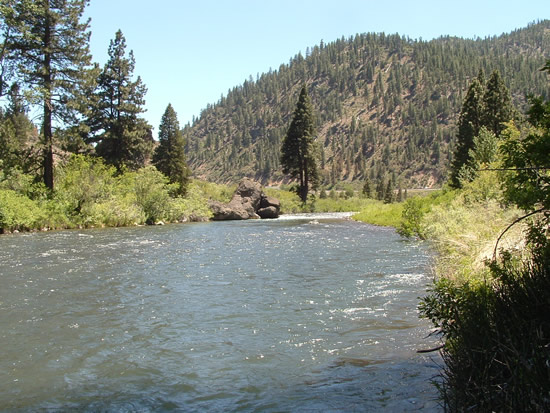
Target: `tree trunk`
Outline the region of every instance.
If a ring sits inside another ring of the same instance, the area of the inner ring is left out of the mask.
[[[308,194],[309,190],[308,173],[308,169],[307,160],[304,165],[304,169],[303,174],[304,177],[302,186],[301,190],[302,194],[301,193],[302,202],[305,204],[307,201]]]
[[[53,161],[53,148],[52,125],[52,117],[51,94],[52,89],[51,68],[51,29],[49,15],[49,1],[46,0],[46,17],[44,37],[44,50],[45,50],[43,67],[44,71],[44,90],[45,88],[44,105],[43,134],[44,138],[44,159],[43,163],[44,171],[44,182],[47,188],[54,190]]]

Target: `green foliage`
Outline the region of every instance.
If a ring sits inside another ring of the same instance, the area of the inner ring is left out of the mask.
[[[473,138],[478,135],[481,127],[484,111],[483,101],[484,91],[484,86],[482,78],[482,72],[477,78],[472,81],[467,93],[461,110],[458,124],[457,147],[454,153],[452,166],[451,183],[456,184],[455,176],[462,166],[468,163],[470,158],[469,153],[474,147]]]
[[[366,200],[367,202],[361,209],[359,213],[354,215],[352,219],[375,225],[384,226],[391,226],[396,228],[401,226],[402,222],[403,211],[404,205],[400,203],[387,204],[380,201],[370,200]]]
[[[217,184],[212,182],[193,180],[192,184],[200,189],[206,199],[215,200],[224,203],[228,203],[231,199],[236,189],[236,185],[227,185]]]
[[[498,70],[494,70],[487,82],[483,105],[484,112],[482,118],[482,122],[495,137],[499,137],[501,133],[505,128],[505,123],[513,119],[515,110],[512,103],[509,91],[503,81]]]
[[[315,143],[315,130],[312,105],[305,84],[302,88],[294,113],[292,121],[282,144],[281,153],[281,164],[283,167],[283,172],[290,175],[294,179],[298,178],[299,187],[298,193],[303,203],[306,203],[310,188],[315,189],[318,183],[317,158]]]
[[[51,198],[44,185],[35,183],[33,177],[16,171],[7,177],[0,175],[0,189],[2,196],[0,207],[2,217],[0,223],[4,231],[86,227],[124,226],[156,223],[160,221],[167,222],[176,222],[208,219],[211,214],[208,205],[208,198],[226,199],[231,189],[223,186],[195,181],[189,185],[190,191],[185,197],[176,196],[178,185],[169,183],[168,178],[152,166],[133,171],[118,172],[115,167],[106,165],[101,159],[74,154],[69,161],[57,169],[58,184]]]
[[[13,83],[8,94],[9,104],[6,111],[0,110],[0,161],[2,161],[2,168],[9,171],[13,168],[18,168],[26,171],[38,169],[40,162],[37,151],[33,146],[37,143],[37,135],[38,133],[27,115],[19,86],[17,83]]]
[[[90,115],[88,123],[91,132],[87,139],[87,143],[97,143],[96,150],[97,154],[105,159],[107,163],[113,165],[120,171],[125,166],[133,170],[143,167],[151,155],[153,141],[151,127],[138,115],[144,112],[143,106],[145,102],[144,98],[147,90],[140,77],[132,81],[135,62],[132,50],[126,57],[126,39],[119,29],[115,35],[115,39],[111,40],[108,50],[109,58],[97,80],[97,89],[93,95],[95,99],[91,102]]]
[[[65,206],[67,215],[72,216],[81,215],[85,218],[88,210],[93,204],[107,200],[111,196],[115,181],[114,175],[115,169],[104,164],[102,160],[98,159],[94,159],[79,155],[74,155],[66,165],[58,171],[58,187],[56,193],[56,200],[61,204]]]
[[[452,187],[459,188],[466,183],[474,180],[481,164],[493,162],[496,157],[498,138],[506,127],[506,123],[512,120],[514,113],[509,92],[501,78],[499,72],[495,69],[486,85],[484,85],[482,72],[471,84],[462,107],[458,126],[457,147],[455,151],[451,167],[450,182]]]
[[[12,190],[6,189],[0,189],[0,233],[5,231],[24,230],[35,228],[40,225],[41,217],[43,212],[36,202]]]
[[[184,138],[177,119],[177,115],[170,103],[162,117],[159,129],[159,144],[156,149],[153,158],[153,163],[159,171],[163,173],[169,178],[170,182],[178,184],[178,194],[183,195],[186,191],[186,187],[188,183],[190,172],[187,166],[184,148],[185,144]]]
[[[401,225],[397,229],[400,234],[407,237],[416,236],[422,239],[426,239],[425,227],[427,223],[426,215],[431,211],[434,206],[442,205],[443,204],[448,205],[456,195],[453,191],[445,190],[443,191],[436,191],[426,196],[417,196],[409,198],[404,202],[403,209],[403,213]]]
[[[364,182],[364,184],[362,190],[362,194],[367,198],[372,198],[374,189],[372,186],[372,184],[369,178],[367,177]]]
[[[180,221],[188,220],[193,221],[200,221],[208,219],[212,217],[212,213],[208,205],[208,200],[210,199],[203,190],[204,186],[200,185],[197,180],[189,184],[184,198],[176,198],[174,207],[172,211],[173,219]]]
[[[532,219],[527,230],[517,223],[529,216],[548,211],[548,164],[550,120],[550,106],[541,99],[532,99],[532,105],[528,113],[531,126],[523,136],[513,123],[503,125],[501,150],[506,171],[495,175],[504,181],[505,193],[501,193],[499,184],[494,185],[494,172],[482,172],[442,211],[434,206],[423,218],[426,237],[438,242],[442,256],[438,265],[439,279],[420,305],[421,314],[441,329],[444,341],[442,353],[445,363],[440,390],[446,408],[452,411],[510,412],[523,411],[544,412],[550,409],[549,343],[550,337],[550,323],[547,318],[550,307],[550,241],[548,237],[548,213]],[[520,212],[501,208],[497,201],[503,199],[502,195],[506,195],[506,200],[528,210],[529,214],[514,220]],[[506,227],[506,236],[512,242],[504,243],[502,229],[511,221],[516,225]],[[498,255],[495,240],[499,233],[500,250]],[[550,71],[550,63],[543,69]],[[483,260],[486,265],[478,264]]]
[[[155,168],[151,166],[140,169],[131,175],[130,182],[134,188],[137,204],[143,211],[145,215],[145,219],[146,223],[151,224],[160,221],[166,220],[171,218],[171,204],[170,191],[174,189],[169,187],[168,178]]]
[[[446,406],[450,411],[494,411],[513,412],[522,411],[545,412],[550,408],[550,378],[548,371],[550,324],[547,315],[550,310],[550,246],[546,237],[536,229],[531,233],[530,240],[539,239],[538,243],[531,242],[530,258],[520,264],[508,253],[500,263],[493,262],[491,266],[491,282],[458,284],[444,277],[436,282],[429,295],[423,299],[420,305],[421,314],[442,330],[445,338],[445,346],[442,353],[445,363],[443,382],[440,389]]]
[[[303,203],[295,191],[283,189],[265,188],[264,192],[269,196],[276,198],[280,201],[282,214],[297,213],[305,212]]]
[[[539,98],[533,98],[529,116],[530,123],[533,127],[523,139],[517,133],[509,138],[502,146],[504,167],[515,169],[513,173],[507,174],[505,183],[507,198],[523,209],[530,210],[541,208],[550,211],[550,155],[550,117],[550,101],[544,102]]]
[[[48,188],[54,189],[53,162],[53,119],[68,125],[78,122],[77,114],[82,112],[86,99],[85,88],[91,74],[91,56],[88,45],[89,40],[88,21],[81,22],[87,0],[69,0],[61,2],[37,2],[19,1],[14,3],[11,18],[4,18],[4,24],[11,26],[7,46],[11,53],[9,57],[14,60],[17,67],[17,76],[22,80],[20,85],[26,89],[30,103],[42,109],[43,171],[44,182]]]

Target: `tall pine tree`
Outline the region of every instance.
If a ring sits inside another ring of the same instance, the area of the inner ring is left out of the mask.
[[[126,56],[126,40],[120,29],[111,41],[108,50],[109,58],[98,78],[98,89],[89,122],[92,133],[88,139],[89,143],[97,143],[96,152],[109,163],[120,169],[124,166],[134,169],[142,167],[150,156],[152,149],[152,137],[151,126],[139,115],[144,112],[145,96],[147,90],[140,77],[133,81],[133,74],[135,66],[135,60],[132,50]]]
[[[186,158],[184,149],[185,145],[185,140],[178,121],[176,112],[170,103],[163,114],[159,128],[159,143],[153,156],[153,163],[157,169],[167,176],[171,183],[178,183],[178,193],[184,195],[186,190],[189,179],[190,172],[186,162]]]
[[[501,132],[505,129],[504,123],[510,121],[513,117],[514,111],[511,99],[510,94],[503,81],[498,70],[495,70],[488,79],[484,99],[484,106],[483,125],[497,137],[499,137]]]
[[[298,194],[302,201],[306,204],[310,186],[315,189],[318,182],[318,174],[317,159],[315,147],[315,131],[312,105],[305,84],[302,88],[294,113],[292,121],[282,144],[280,161],[283,168],[283,172],[290,175],[294,179],[299,178],[299,183]]]
[[[30,101],[42,109],[43,178],[46,186],[52,190],[54,186],[54,176],[53,165],[54,159],[53,146],[54,124],[67,125],[79,122],[78,113],[82,110],[85,97],[84,89],[89,80],[91,57],[89,50],[89,21],[80,21],[88,0],[67,0],[61,1],[45,0],[35,1],[17,1],[12,4],[13,18],[5,22],[13,22],[10,32],[9,47],[12,52],[11,56],[17,64],[17,73],[31,98]]]
[[[509,92],[501,78],[499,72],[494,70],[485,86],[482,71],[470,86],[461,110],[458,127],[457,145],[451,165],[451,186],[455,188],[461,187],[461,180],[471,180],[477,175],[473,169],[475,162],[471,159],[475,151],[475,143],[483,128],[498,138],[500,134],[505,128],[505,123],[511,120],[514,115],[514,110]]]
[[[451,165],[451,169],[450,182],[452,187],[457,188],[461,187],[460,178],[460,174],[463,167],[467,165],[470,160],[470,152],[473,148],[474,142],[474,137],[478,135],[481,127],[484,114],[484,85],[483,74],[481,71],[476,79],[473,80],[469,88],[461,110],[458,125],[457,145]]]

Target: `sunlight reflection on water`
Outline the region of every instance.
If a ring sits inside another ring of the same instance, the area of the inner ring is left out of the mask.
[[[434,390],[429,381],[437,372],[435,362],[415,352],[432,345],[426,338],[429,324],[418,319],[416,305],[430,280],[425,271],[430,257],[422,244],[399,238],[393,230],[356,223],[342,215],[284,216],[278,220],[195,224],[64,232],[0,237],[0,280],[0,334],[3,350],[0,360],[0,406],[6,410],[155,411],[352,411],[357,410],[438,411]]]

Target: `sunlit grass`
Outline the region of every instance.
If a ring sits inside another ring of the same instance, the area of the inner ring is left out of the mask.
[[[402,224],[403,203],[398,203],[386,204],[380,201],[372,200],[368,200],[369,202],[362,207],[359,213],[351,217],[355,220],[381,226],[389,226],[397,228]]]

